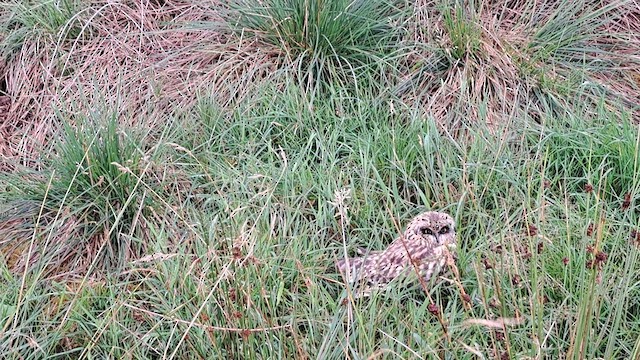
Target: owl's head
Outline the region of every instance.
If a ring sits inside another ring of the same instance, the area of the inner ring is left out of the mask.
[[[457,241],[456,242],[455,224],[453,218],[446,213],[430,211],[418,215],[411,220],[407,227],[404,235],[406,239],[419,239],[423,242],[435,247],[440,246],[445,246],[455,248]]]

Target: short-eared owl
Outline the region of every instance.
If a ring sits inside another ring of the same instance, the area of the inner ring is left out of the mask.
[[[385,250],[365,252],[362,257],[353,257],[337,261],[336,267],[346,280],[354,285],[360,295],[368,295],[371,290],[384,287],[391,281],[400,276],[408,275],[418,270],[420,275],[425,281],[438,274],[443,268],[447,260],[448,254],[455,255],[455,249],[457,244],[454,221],[447,213],[428,211],[413,218],[408,225],[402,236],[394,240]]]

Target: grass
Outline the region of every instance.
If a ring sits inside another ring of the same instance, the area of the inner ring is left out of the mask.
[[[575,7],[560,1],[467,4],[443,2],[394,3],[373,1],[365,3],[273,1],[250,13],[251,1],[237,2],[230,9],[218,4],[169,0],[142,4],[74,2],[67,18],[32,28],[48,34],[15,46],[14,14],[2,7],[0,42],[6,54],[1,94],[10,98],[11,111],[5,118],[0,181],[0,349],[4,358],[377,358],[502,359],[506,358],[629,359],[640,358],[640,282],[639,130],[633,73],[638,33],[621,19],[638,15],[630,3],[612,3],[601,8]],[[460,247],[456,264],[459,274],[448,272],[427,287],[395,287],[363,299],[351,299],[333,265],[335,260],[362,247],[378,250],[393,240],[412,216],[428,208],[446,211],[456,219]],[[62,3],[36,0],[31,5],[55,16]],[[67,30],[83,21],[82,32],[72,36]],[[46,54],[32,52],[43,42],[51,46]]]
[[[384,55],[393,52],[402,33],[402,28],[394,25],[402,15],[399,8],[402,4],[385,0],[363,1],[356,2],[340,0],[327,2],[321,1],[274,0],[257,5],[252,1],[242,0],[231,2],[231,11],[226,16],[230,24],[235,24],[236,32],[257,36],[267,42],[277,46],[290,58],[289,62],[298,63],[304,79],[319,85],[336,81],[350,83],[366,68],[377,62],[384,62]]]

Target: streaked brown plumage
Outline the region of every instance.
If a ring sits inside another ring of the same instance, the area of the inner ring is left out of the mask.
[[[337,261],[336,266],[347,282],[352,283],[360,295],[368,295],[372,289],[383,288],[391,281],[401,276],[413,274],[417,268],[421,277],[426,281],[442,270],[447,260],[448,254],[454,254],[457,245],[454,220],[446,213],[429,211],[416,216],[411,220],[402,236],[394,240],[384,251],[371,251],[360,257],[353,257]]]

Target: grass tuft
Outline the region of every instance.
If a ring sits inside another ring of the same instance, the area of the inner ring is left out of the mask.
[[[637,118],[638,83],[625,80],[629,66],[634,67],[638,59],[628,54],[636,52],[640,43],[627,37],[631,31],[621,27],[624,16],[634,16],[634,11],[625,3],[612,2],[604,6],[578,5],[570,2],[548,1],[535,3],[511,2],[507,5],[501,2],[465,3],[446,1],[436,4],[424,1],[415,7],[409,32],[413,39],[407,43],[405,62],[401,68],[403,75],[394,92],[406,102],[418,101],[439,119],[455,126],[460,125],[461,119],[498,124],[514,115],[531,117],[533,122],[550,115],[556,117],[572,116],[572,104],[589,104],[586,108],[595,109],[603,99],[610,109],[618,109],[621,104]],[[597,110],[589,113],[589,117],[598,117]]]
[[[49,37],[55,42],[76,41],[84,29],[77,19],[82,8],[80,2],[76,0],[63,0],[59,1],[45,0],[16,1],[12,0],[0,6],[5,9],[2,29],[7,35],[2,42],[3,55],[7,59],[19,53],[24,43],[42,37]]]
[[[367,72],[371,66],[385,62],[385,57],[395,51],[397,43],[403,34],[401,28],[394,26],[399,20],[402,13],[397,4],[387,0],[353,1],[340,0],[336,1],[275,0],[264,2],[258,2],[251,0],[232,1],[231,7],[232,11],[226,16],[228,22],[240,36],[251,34],[268,43],[278,46],[289,59],[287,65],[298,68],[304,81],[320,86],[333,82],[350,83],[356,78]]]
[[[14,261],[30,269],[34,264],[47,267],[47,273],[69,267],[73,268],[77,262],[92,259],[100,269],[120,268],[131,259],[141,256],[145,247],[143,239],[146,235],[148,217],[153,201],[147,190],[146,175],[149,165],[145,160],[145,154],[141,139],[132,132],[118,126],[114,116],[107,116],[106,119],[96,118],[82,119],[74,125],[65,123],[63,132],[55,148],[56,156],[51,161],[50,170],[36,177],[31,176],[28,186],[19,186],[19,176],[8,176],[14,190],[7,197],[16,199],[9,202],[3,217],[5,224],[19,234],[33,233],[31,246],[22,245],[28,238],[20,240],[20,236],[13,236],[4,245],[22,252],[13,254],[23,259]],[[26,224],[16,223],[22,217]],[[33,257],[34,245],[38,256]]]

